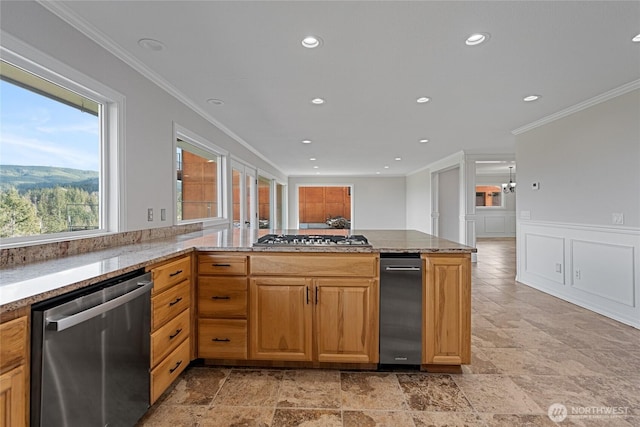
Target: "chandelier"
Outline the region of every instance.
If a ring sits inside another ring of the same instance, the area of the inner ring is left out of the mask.
[[[516,184],[512,179],[512,172],[513,166],[509,166],[509,183],[503,183],[502,185],[502,189],[504,193],[514,193],[516,189]]]

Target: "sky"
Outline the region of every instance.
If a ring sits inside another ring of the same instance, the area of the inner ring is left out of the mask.
[[[0,165],[49,166],[98,171],[100,159],[99,141],[100,131],[98,117],[11,84],[0,80]]]

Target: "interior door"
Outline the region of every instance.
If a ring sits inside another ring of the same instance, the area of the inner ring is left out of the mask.
[[[256,201],[257,195],[257,190],[256,173],[255,169],[236,161],[231,161],[232,171],[232,194],[233,216],[233,228],[253,228],[257,227],[257,205]]]

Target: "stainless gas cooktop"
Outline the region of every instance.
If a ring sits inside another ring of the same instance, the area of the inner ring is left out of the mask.
[[[297,235],[273,234],[269,234],[259,238],[254,244],[254,246],[350,246],[371,247],[367,239],[361,235]]]

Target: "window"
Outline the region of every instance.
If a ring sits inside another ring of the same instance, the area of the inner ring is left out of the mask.
[[[499,185],[476,185],[476,207],[503,207],[502,187]]]
[[[56,240],[78,235],[89,235],[107,231],[116,231],[118,226],[117,160],[118,148],[117,142],[119,133],[117,126],[122,98],[110,90],[52,59],[45,59],[46,68],[26,59],[3,46],[0,67],[0,235],[5,246],[42,241],[44,237]],[[35,56],[42,55],[32,50]]]
[[[185,131],[180,131],[176,139],[176,214],[177,222],[210,221],[224,221],[223,196],[223,153],[197,137],[188,136]]]
[[[258,212],[259,216],[258,221],[259,228],[264,229],[268,229],[274,226],[271,219],[272,194],[272,180],[266,177],[259,175],[258,180]]]

